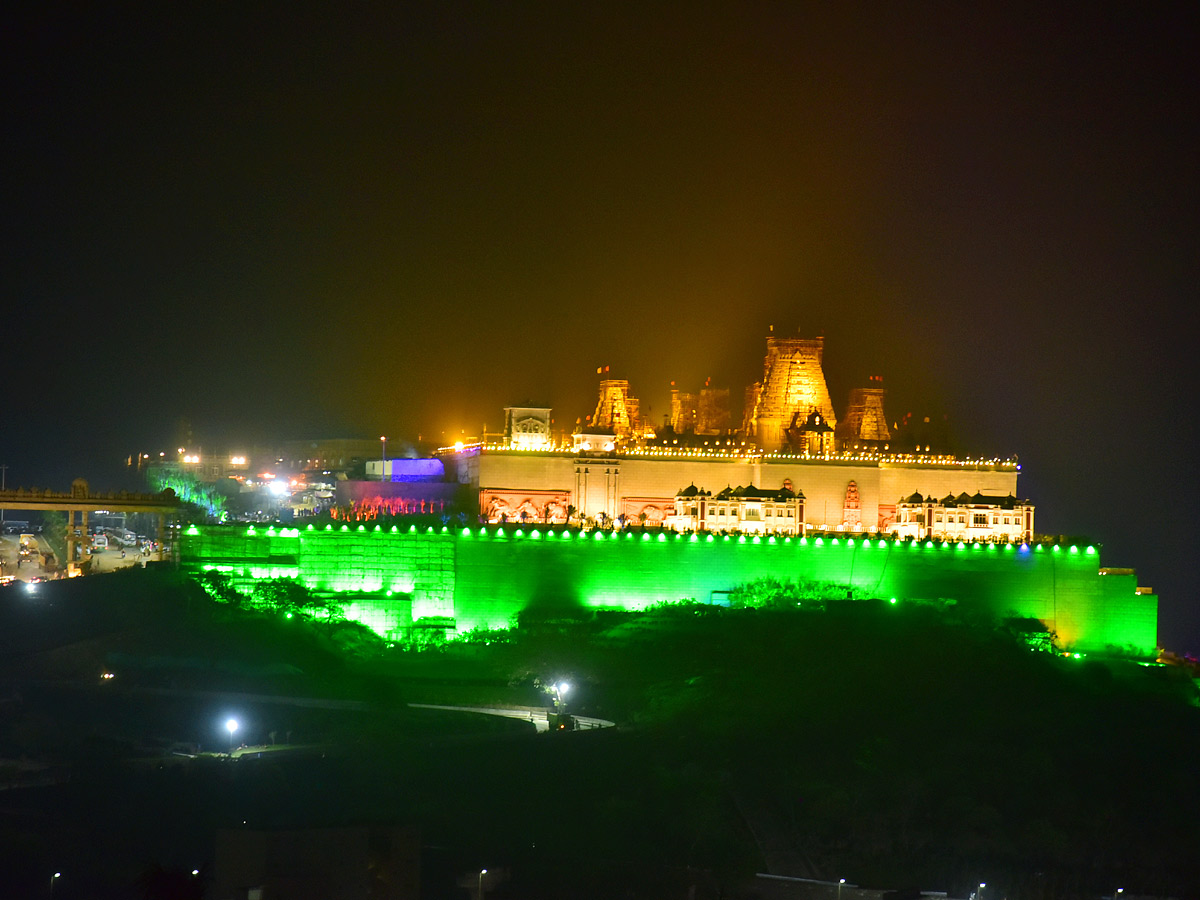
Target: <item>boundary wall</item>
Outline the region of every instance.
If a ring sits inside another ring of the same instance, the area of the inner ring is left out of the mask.
[[[721,603],[737,584],[764,577],[829,583],[855,597],[976,603],[998,615],[1037,618],[1058,633],[1059,644],[1083,652],[1131,648],[1150,655],[1157,644],[1157,596],[1139,592],[1131,570],[1103,571],[1096,547],[943,543],[848,536],[769,537],[627,531],[620,533],[535,527],[424,528],[369,525],[308,526],[304,529],[231,526],[189,526],[182,535],[182,564],[191,571],[226,571],[240,590],[249,591],[258,579],[294,577],[316,592],[341,594],[350,618],[359,619],[384,636],[399,638],[420,621],[462,632],[478,627],[505,627],[523,610],[578,607],[634,609],[684,599]]]

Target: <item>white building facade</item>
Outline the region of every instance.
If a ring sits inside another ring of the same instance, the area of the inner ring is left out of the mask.
[[[1034,505],[1029,501],[1018,499],[1011,494],[1004,496],[985,495],[981,493],[952,495],[939,500],[916,493],[897,503],[895,520],[889,532],[899,537],[971,542],[977,541],[1007,543],[1030,542],[1033,536]]]

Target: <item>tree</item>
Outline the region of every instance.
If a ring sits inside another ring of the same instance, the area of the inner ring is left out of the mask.
[[[67,519],[64,513],[50,510],[42,512],[42,537],[50,547],[56,556],[65,567],[67,561]]]

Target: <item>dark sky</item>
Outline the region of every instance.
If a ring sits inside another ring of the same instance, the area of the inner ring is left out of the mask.
[[[130,450],[169,446],[182,416],[202,443],[330,435],[448,436],[499,425],[502,406],[531,400],[554,406],[561,425],[592,409],[597,365],[608,364],[661,417],[671,380],[696,389],[708,375],[735,395],[760,374],[766,329],[826,335],[826,370],[837,408],[868,373],[885,376],[890,414],[949,415],[962,446],[991,455],[1019,454],[1042,531],[1092,534],[1109,564],[1134,566],[1162,595],[1161,631],[1166,645],[1200,653],[1200,611],[1190,569],[1200,496],[1196,479],[1197,37],[1185,4],[1131,4],[1122,12],[1086,4],[433,3],[217,4],[71,9],[41,3],[3,23],[3,359],[7,390],[0,445],[10,484],[65,486],[78,473],[100,482]]]

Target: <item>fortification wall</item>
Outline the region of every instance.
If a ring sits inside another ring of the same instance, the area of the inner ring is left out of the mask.
[[[602,511],[614,516],[621,512],[623,498],[673,498],[678,490],[692,484],[715,493],[728,486],[749,485],[777,490],[788,480],[805,495],[805,519],[811,528],[835,527],[842,523],[847,484],[852,480],[857,484],[863,527],[877,526],[881,504],[890,510],[899,500],[916,492],[940,498],[953,493],[1016,494],[1018,470],[1014,467],[920,463],[903,464],[895,463],[770,458],[754,460],[736,458],[718,459],[659,458],[634,456],[589,458],[578,462],[570,455],[510,453],[491,451],[474,458],[478,467],[472,474],[479,488],[572,491],[572,504],[591,517]],[[588,469],[587,479],[576,480],[575,466]]]
[[[340,526],[329,530],[190,528],[182,540],[185,566],[225,570],[244,591],[260,578],[296,577],[317,591],[347,593],[350,614],[384,634],[395,634],[422,617],[453,617],[459,632],[480,626],[503,627],[524,609],[578,607],[634,609],[689,598],[705,602],[719,601],[738,584],[763,577],[822,582],[843,586],[856,597],[897,598],[898,602],[947,599],[980,605],[997,614],[1039,618],[1058,632],[1060,642],[1086,652],[1117,646],[1152,651],[1156,644],[1157,597],[1137,593],[1134,574],[1102,574],[1095,549],[920,543],[857,538],[762,538],[703,535],[582,533],[533,527],[413,531]]]

